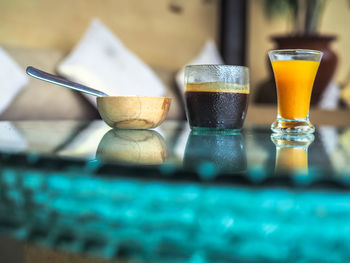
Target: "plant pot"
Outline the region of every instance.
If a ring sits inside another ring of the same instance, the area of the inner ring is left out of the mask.
[[[323,52],[323,56],[316,77],[313,88],[311,100],[311,105],[316,105],[320,100],[322,94],[332,79],[335,72],[338,60],[337,56],[334,51],[330,50],[330,44],[337,38],[332,35],[310,35],[308,36],[274,36],[271,38],[276,44],[276,49],[309,49],[318,50]]]

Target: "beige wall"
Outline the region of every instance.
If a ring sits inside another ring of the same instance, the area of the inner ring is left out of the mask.
[[[251,70],[251,83],[253,88],[262,81],[268,77],[268,70],[266,66],[267,61],[266,58],[267,51],[274,48],[273,43],[268,39],[271,35],[287,33],[290,26],[283,17],[269,20],[264,16],[263,7],[263,0],[250,0],[249,11],[250,13],[248,37],[248,63]],[[332,44],[332,49],[336,51],[339,57],[339,63],[335,78],[338,83],[344,81],[347,75],[350,71],[350,36],[349,32],[350,22],[350,4],[348,0],[334,0],[328,2],[320,28],[320,33],[330,34],[334,34],[338,36],[338,40]]]
[[[124,44],[149,64],[160,66],[172,69],[181,67],[198,53],[207,37],[217,39],[217,32],[218,0],[207,1],[197,0],[59,0],[0,0],[0,44],[32,47],[61,49],[68,52],[81,37],[92,18],[98,17],[122,40]],[[171,12],[171,3],[182,8],[182,12]]]
[[[198,53],[206,39],[211,38],[218,39],[218,12],[219,0],[205,1],[201,0],[70,0],[0,0],[0,44],[32,47],[61,49],[68,52],[83,34],[91,19],[98,16],[124,43],[128,47],[149,64],[172,69],[177,69],[190,60]],[[269,21],[264,15],[262,5],[263,0],[250,0],[249,9],[250,15],[248,23],[248,63],[251,70],[251,85],[254,90],[255,85],[267,77],[266,52],[274,47],[268,36],[287,32],[288,28],[286,19],[280,18]],[[348,0],[333,0],[328,3],[321,26],[321,32],[336,34],[339,38],[332,46],[339,56],[339,64],[336,76],[338,82],[344,81],[350,69],[350,35],[347,30],[350,25],[350,5]],[[172,12],[170,7],[173,2],[183,8],[181,13]]]

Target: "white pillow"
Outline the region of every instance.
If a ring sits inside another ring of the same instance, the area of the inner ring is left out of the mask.
[[[99,20],[94,19],[91,23],[87,31],[75,48],[58,66],[57,70],[59,74],[71,80],[105,92],[109,95],[124,96],[162,96],[165,92],[165,87],[161,81],[147,65],[140,59],[123,45],[121,41],[104,25]],[[86,94],[87,98],[96,106],[96,101],[94,97]]]
[[[210,64],[224,64],[223,60],[218,50],[214,41],[215,40],[207,40],[204,46],[198,55],[191,61],[186,64],[187,65],[191,65]],[[184,88],[184,66],[176,75],[176,82],[182,94],[183,94]]]
[[[24,71],[17,64],[0,46],[0,82],[1,87],[0,106],[0,114],[10,105],[12,101],[15,97],[21,90],[24,87],[28,84],[28,78]]]

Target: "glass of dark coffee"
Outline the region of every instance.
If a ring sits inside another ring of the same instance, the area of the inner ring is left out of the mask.
[[[236,131],[241,130],[247,113],[249,90],[249,69],[243,66],[221,65],[190,65],[185,67],[185,90],[186,112],[189,123],[192,130],[198,130],[202,131],[209,130]]]

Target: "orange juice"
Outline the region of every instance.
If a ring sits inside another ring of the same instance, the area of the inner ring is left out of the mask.
[[[272,61],[272,65],[274,73],[277,88],[278,106],[279,115],[285,119],[302,119],[306,118],[309,110],[310,101],[313,84],[320,63],[316,61],[294,60],[278,60],[276,61]]]

